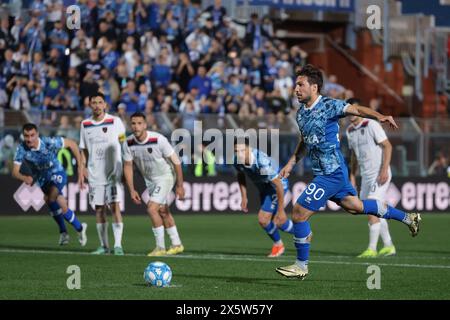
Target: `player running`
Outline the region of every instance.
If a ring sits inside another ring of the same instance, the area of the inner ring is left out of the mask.
[[[293,209],[292,219],[294,224],[294,241],[297,252],[297,261],[292,265],[276,268],[277,272],[287,277],[295,277],[303,279],[308,273],[308,263],[310,244],[312,234],[308,218],[325,205],[327,200],[333,201],[352,214],[369,214],[386,219],[393,219],[402,222],[408,226],[413,237],[417,235],[419,231],[420,213],[406,213],[394,208],[379,200],[369,199],[362,201],[356,196],[356,192],[349,180],[347,167],[340,149],[338,120],[348,115],[354,115],[366,118],[370,118],[387,123],[393,128],[399,128],[391,116],[385,116],[368,108],[349,104],[342,100],[333,99],[324,97],[319,94],[323,84],[323,77],[321,71],[312,65],[306,65],[297,75],[295,92],[300,103],[296,118],[301,137],[294,154],[284,168],[280,171],[280,176],[288,177],[294,166],[301,158],[305,150],[312,161],[314,176],[313,180],[299,197]]]
[[[258,219],[259,223],[273,242],[272,249],[268,256],[272,258],[284,254],[285,248],[278,231],[280,229],[285,232],[293,234],[293,224],[291,220],[287,218],[284,208],[284,195],[288,188],[288,180],[279,176],[279,168],[269,156],[256,148],[251,148],[248,138],[241,139],[237,138],[234,143],[235,149],[234,166],[238,172],[237,178],[240,188],[242,200],[241,206],[243,211],[247,212],[248,199],[247,194],[246,175],[251,179],[259,191],[261,208],[258,213]]]
[[[392,151],[392,146],[388,139],[384,130],[377,121],[356,116],[350,116],[351,123],[347,129],[346,134],[351,152],[350,175],[350,181],[356,190],[356,173],[359,163],[360,174],[362,178],[360,194],[360,199],[364,200],[369,199],[384,201],[392,176],[390,166]],[[370,258],[380,256],[389,256],[397,254],[390,235],[387,221],[372,215],[368,215],[369,225],[369,245],[367,249],[357,257],[362,258]],[[377,244],[380,233],[385,246],[377,253]],[[354,98],[347,100],[347,103],[354,105],[360,105],[360,101]]]
[[[124,255],[122,244],[123,224],[119,204],[118,194],[117,192],[122,175],[122,155],[121,147],[126,138],[124,125],[119,118],[106,113],[106,109],[107,105],[103,93],[97,92],[89,97],[90,105],[93,111],[92,118],[82,121],[80,133],[81,166],[84,169],[87,163],[88,180],[89,184],[89,198],[91,205],[95,206],[96,218],[96,226],[101,246],[92,254],[105,254],[110,253],[108,235],[108,224],[106,218],[106,213],[107,205],[109,205],[113,215],[114,222],[112,226],[114,237],[114,255]],[[84,182],[84,175],[82,179]]]
[[[167,204],[167,198],[176,181],[176,194],[179,199],[184,199],[183,175],[180,161],[174,150],[167,139],[162,135],[156,132],[147,131],[147,124],[145,115],[138,112],[131,116],[131,126],[133,134],[128,137],[124,149],[123,157],[124,161],[124,172],[125,180],[129,189],[132,200],[137,204],[141,204],[141,199],[138,192],[134,189],[133,174],[133,161],[144,179],[147,187],[150,198],[147,204],[147,210],[151,220],[156,243],[156,247],[148,256],[174,255],[184,252],[184,247],[181,242],[174,219]],[[172,246],[166,251],[164,229],[165,229],[171,240]]]
[[[40,138],[37,126],[31,123],[27,123],[22,127],[23,141],[18,147],[15,155],[12,176],[30,186],[37,182],[44,194],[44,199],[50,210],[51,215],[58,225],[60,234],[59,245],[65,245],[69,243],[69,237],[64,220],[70,223],[78,233],[78,238],[81,246],[85,246],[87,242],[86,232],[87,228],[87,224],[79,221],[72,210],[68,207],[67,202],[62,193],[62,191],[67,182],[67,177],[64,169],[57,157],[58,151],[62,148],[66,147],[70,149],[79,164],[80,158],[80,153],[77,145],[75,141],[61,137],[44,137]],[[21,166],[24,166],[30,175],[25,175],[21,173]],[[79,167],[78,174],[79,182],[81,185],[82,171]]]

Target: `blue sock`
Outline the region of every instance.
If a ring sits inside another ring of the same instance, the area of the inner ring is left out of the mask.
[[[50,209],[52,217],[56,222],[59,228],[59,232],[62,233],[68,232],[67,231],[65,224],[64,219],[62,215],[61,209],[57,202],[50,202],[48,205]]]
[[[294,225],[292,221],[293,220],[288,219],[287,220],[284,224],[279,227],[279,229],[285,232],[292,234],[294,234]]]
[[[406,222],[406,213],[402,211],[383,203],[378,200],[369,199],[367,200],[363,200],[364,212],[365,214],[369,214],[374,215],[380,218],[389,219],[393,219],[402,222]]]
[[[300,263],[307,264],[309,257],[310,241],[308,237],[311,233],[310,223],[307,221],[302,222],[294,223],[294,242],[297,252],[297,259]]]
[[[270,221],[270,222],[264,229],[271,239],[275,242],[281,241],[279,240],[281,239],[277,226],[272,222],[274,221]]]
[[[76,217],[72,210],[68,209],[68,211],[63,215],[65,220],[72,224],[75,229],[79,232],[82,231],[82,226],[78,219]]]

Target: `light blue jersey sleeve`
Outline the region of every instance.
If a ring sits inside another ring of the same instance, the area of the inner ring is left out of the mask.
[[[16,152],[14,158],[14,163],[19,164],[21,164],[23,162],[25,154],[25,151],[22,145],[20,143],[17,147]]]
[[[64,138],[56,136],[57,137],[45,137],[41,138],[43,142],[47,145],[48,148],[52,150],[56,153],[62,148],[64,147]]]
[[[347,105],[349,105],[346,101],[338,99],[330,99],[329,98],[327,111],[329,120],[330,119],[337,120],[346,116],[345,111]]]
[[[266,155],[262,153],[258,153],[257,159],[258,165],[260,169],[260,173],[261,175],[266,177],[267,181],[271,181],[277,177],[278,173],[276,169],[272,160]]]

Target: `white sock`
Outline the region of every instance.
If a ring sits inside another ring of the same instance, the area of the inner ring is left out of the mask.
[[[169,236],[171,240],[171,242],[173,246],[177,246],[181,245],[181,241],[177,230],[176,226],[172,226],[174,227],[166,228],[166,231]]]
[[[165,249],[164,229],[164,226],[159,226],[161,227],[153,228],[152,229],[155,237],[156,245],[156,246],[162,249]]]
[[[97,223],[96,225],[99,238],[102,247],[104,247],[109,248],[108,231],[108,222],[104,222],[106,223]]]
[[[122,240],[123,228],[124,224],[121,222],[119,223],[112,223],[112,227],[114,236],[115,244],[114,242],[114,247],[122,247]]]
[[[381,224],[380,230],[380,234],[383,241],[385,247],[393,245],[392,240],[390,235],[389,230],[388,224],[386,219],[380,219],[380,226]]]
[[[377,244],[380,233],[380,224],[378,221],[377,223],[371,224],[369,222],[369,247],[367,248],[374,250],[375,252],[377,248]]]

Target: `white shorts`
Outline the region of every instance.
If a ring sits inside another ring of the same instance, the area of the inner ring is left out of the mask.
[[[119,202],[118,193],[119,184],[110,184],[106,185],[99,185],[89,186],[89,201],[92,206],[101,206],[112,203]]]
[[[166,177],[161,177],[156,179],[150,180],[146,180],[146,184],[147,188],[146,192],[148,192],[149,197],[147,203],[151,201],[162,205],[167,203],[167,199],[169,194],[174,186],[176,179],[172,176],[168,176]]]
[[[382,185],[379,185],[377,181],[377,176],[373,179],[363,179],[361,185],[360,198],[361,200],[370,199],[375,199],[381,201],[386,201],[386,196],[390,183],[392,177],[389,173],[389,177],[386,183]]]

